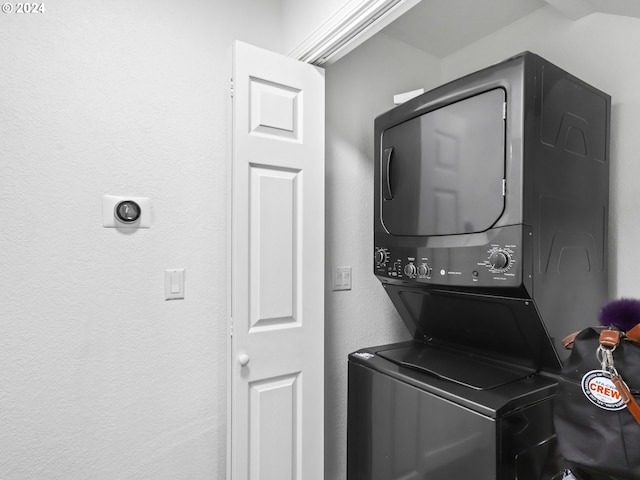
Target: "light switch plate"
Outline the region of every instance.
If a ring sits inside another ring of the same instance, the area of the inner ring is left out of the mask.
[[[184,289],[185,287],[185,269],[167,269],[165,272],[165,300],[184,299],[185,295]]]
[[[149,198],[145,197],[140,197],[117,195],[102,195],[102,206],[103,226],[106,228],[150,228],[151,224],[151,202]],[[141,210],[139,219],[134,222],[130,223],[122,222],[116,218],[115,212],[115,208],[120,202],[128,200],[134,201],[139,205]]]
[[[350,266],[346,267],[335,267],[333,274],[333,291],[344,290],[351,290],[351,267]]]

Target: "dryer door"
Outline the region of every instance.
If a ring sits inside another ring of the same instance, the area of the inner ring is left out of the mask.
[[[381,156],[378,160],[380,171],[379,200],[381,204],[381,220],[388,232],[394,235],[422,236],[459,234],[486,231],[497,221],[504,210],[505,146],[505,90],[497,88],[437,109],[383,131]]]

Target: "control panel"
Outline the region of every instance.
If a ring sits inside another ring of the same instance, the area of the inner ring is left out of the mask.
[[[432,272],[432,267],[430,266],[428,258],[407,257],[406,260],[401,258],[390,261],[391,255],[389,248],[376,248],[375,253],[375,257],[376,273],[383,272],[390,277],[416,279],[414,278],[425,279],[431,278]]]
[[[438,285],[477,286],[498,286],[511,287],[520,285],[522,276],[519,259],[519,247],[515,244],[493,243],[474,247],[450,248],[437,248],[375,247],[374,256],[374,271],[377,276],[391,279]]]

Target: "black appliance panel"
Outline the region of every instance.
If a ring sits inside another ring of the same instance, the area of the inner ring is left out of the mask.
[[[532,263],[523,264],[524,253],[530,248],[529,235],[522,233],[530,230],[526,226],[512,225],[466,236],[466,242],[463,248],[446,240],[452,237],[428,237],[424,242],[424,246],[414,246],[411,239],[407,241],[401,237],[378,237],[374,258],[374,273],[391,283],[398,281],[410,282],[419,285],[484,288],[517,288],[530,282]]]
[[[426,236],[481,232],[490,228],[500,216],[504,207],[505,131],[506,96],[504,89],[494,89],[423,114],[386,130],[382,134],[381,186],[382,196],[381,220],[387,231],[393,235]]]
[[[554,347],[554,341],[540,321],[534,302],[524,299],[439,290],[415,288],[398,285],[385,284],[384,287],[405,324],[415,339],[424,342],[432,342],[451,345],[479,355],[526,368],[560,371],[562,364]]]
[[[492,440],[496,435],[495,420],[441,399],[433,394],[421,392],[416,388],[382,375],[371,372],[361,373],[365,377],[358,382],[350,371],[350,390],[358,396],[365,392],[370,396],[370,403],[360,411],[349,415],[349,420],[352,424],[358,422],[357,415],[367,416],[361,422],[370,425],[371,434],[368,438],[364,435],[358,439],[350,438],[348,442],[371,442],[371,450],[364,452],[369,458],[357,459],[358,446],[350,448],[348,480],[383,480],[437,478],[450,478],[454,479],[477,478],[486,479],[495,478],[496,445]],[[369,418],[376,418],[371,424]]]
[[[395,365],[373,353],[358,352],[351,355],[349,362],[347,479],[352,480],[460,479],[467,478],[508,480],[541,480],[545,466],[554,458],[554,436],[551,415],[555,382],[539,376],[524,379],[485,391],[470,390],[460,385]],[[475,372],[480,368],[473,363],[467,363],[466,368]]]

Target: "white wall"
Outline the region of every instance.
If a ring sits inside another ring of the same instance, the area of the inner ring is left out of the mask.
[[[550,7],[546,7],[442,60],[443,81],[449,80],[499,61],[523,50],[533,51],[612,96],[610,195],[610,296],[614,298],[622,296],[639,297],[640,293],[637,272],[640,261],[640,251],[637,247],[637,240],[640,236],[640,198],[637,193],[640,174],[639,154],[640,150],[640,65],[637,47],[640,43],[640,19],[606,14],[593,14],[574,22],[567,19]]]
[[[227,108],[231,41],[239,39],[281,52],[279,0],[96,1],[64,0],[45,3],[46,13],[35,15],[1,14],[0,19],[0,266],[0,476],[3,480],[44,479],[225,479],[226,445],[226,214]],[[101,195],[125,194],[151,197],[153,204],[153,227],[128,234],[101,227]],[[164,269],[186,268],[186,300],[164,301]]]
[[[410,339],[409,334],[380,284],[373,275],[373,121],[376,116],[393,107],[393,95],[423,87],[432,88],[439,83],[439,62],[436,58],[380,33],[328,68],[326,72],[327,123],[326,138],[326,279],[326,363],[325,478],[335,480],[346,479],[347,355],[359,348]],[[337,266],[352,266],[352,291],[331,291],[332,268]]]

